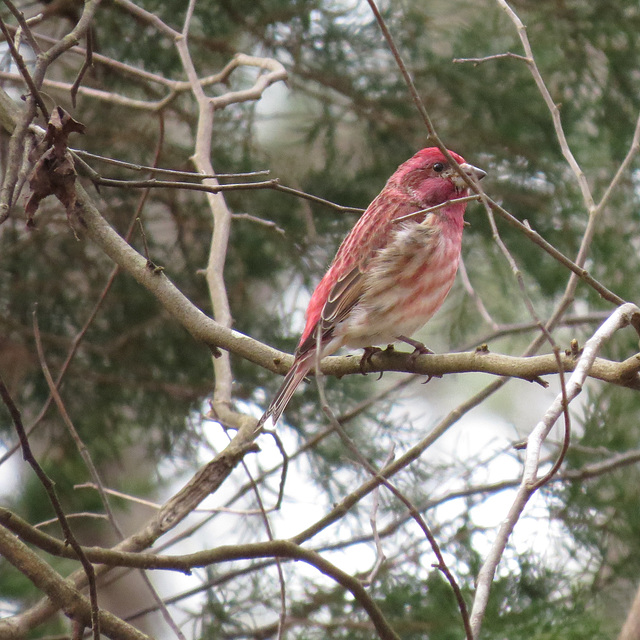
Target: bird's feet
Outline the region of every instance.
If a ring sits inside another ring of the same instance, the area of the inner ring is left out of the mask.
[[[360,371],[362,375],[367,375],[365,369],[367,365],[371,365],[371,359],[373,355],[382,351],[379,347],[370,346],[364,348],[364,352],[360,361]]]
[[[411,356],[411,358],[412,364],[418,356],[428,354],[433,354],[434,352],[428,348],[422,343],[416,340],[401,335],[397,337],[397,341],[401,341],[415,348]]]

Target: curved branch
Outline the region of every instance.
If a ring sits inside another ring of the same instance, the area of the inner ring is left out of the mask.
[[[3,527],[0,527],[0,555],[15,567],[53,602],[63,610],[71,618],[79,621],[86,627],[91,627],[91,604],[88,598],[84,596],[67,580],[61,576],[17,538]],[[150,640],[149,636],[139,631],[113,614],[101,609],[98,614],[101,632],[107,636],[119,640]],[[15,623],[7,622],[5,627],[0,629],[0,640],[18,640],[27,636],[28,629]],[[65,543],[60,543],[67,550]]]
[[[630,324],[640,316],[640,309],[631,303],[618,308],[611,316],[586,343],[577,365],[566,386],[566,398],[561,394],[557,396],[540,421],[535,427],[528,438],[523,472],[519,488],[507,516],[500,526],[495,540],[478,574],[476,592],[471,617],[471,623],[474,637],[478,639],[496,569],[512,532],[530,498],[541,485],[538,475],[541,447],[549,432],[565,408],[565,404],[571,402],[581,391],[589,371],[603,342],[609,339],[617,330]]]
[[[276,557],[302,561],[314,567],[347,589],[367,612],[378,632],[380,637],[387,640],[398,640],[398,637],[389,625],[379,608],[358,579],[343,571],[314,551],[305,549],[291,540],[273,540],[264,542],[221,546],[214,549],[178,556],[166,556],[149,553],[137,553],[121,552],[92,547],[85,548],[88,557],[97,564],[103,563],[113,566],[147,569],[161,569],[178,571],[188,574],[194,569],[224,562]],[[39,532],[39,542],[45,541],[47,551],[53,555],[69,558],[76,558],[75,554],[64,543]],[[0,550],[5,551],[6,538],[9,537],[35,557],[24,544],[0,527]],[[55,573],[46,563],[38,559],[49,571]],[[81,598],[70,585],[69,591]],[[0,516],[5,516],[8,512],[2,508]],[[123,638],[138,637],[123,634]],[[139,634],[139,638],[147,638],[143,634]],[[65,598],[70,597],[65,592]]]

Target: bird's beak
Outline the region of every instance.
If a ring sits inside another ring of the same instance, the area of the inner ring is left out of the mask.
[[[460,165],[461,168],[469,177],[478,181],[485,177],[487,175],[485,171],[468,163],[464,163]]]
[[[460,165],[460,167],[467,176],[473,180],[478,181],[485,177],[487,172],[466,162]],[[452,166],[451,171],[451,178],[456,188],[456,190],[460,192],[468,189],[468,185],[460,174]]]

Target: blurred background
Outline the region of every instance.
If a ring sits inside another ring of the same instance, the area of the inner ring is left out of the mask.
[[[212,164],[219,173],[267,170],[283,184],[345,206],[366,208],[398,165],[430,142],[420,117],[366,2],[317,0],[196,1],[188,45],[199,76],[217,74],[237,52],[275,58],[289,70],[289,81],[269,87],[260,101],[235,104],[215,113]],[[538,492],[518,524],[496,575],[482,638],[539,639],[617,638],[638,586],[640,540],[640,398],[636,391],[592,380],[572,408],[572,444],[559,478]],[[443,143],[489,173],[483,184],[487,193],[571,259],[576,259],[590,213],[559,145],[550,114],[524,61],[507,55],[477,63],[454,60],[523,52],[517,31],[497,2],[406,0],[379,5]],[[79,346],[60,387],[67,411],[110,490],[121,527],[130,535],[153,514],[153,504],[167,499],[229,441],[221,426],[207,417],[213,386],[211,351],[188,335],[128,274],[117,274]],[[116,540],[95,489],[76,487],[92,479],[54,406],[39,417],[49,393],[35,348],[33,318],[36,313],[48,365],[55,376],[103,292],[114,264],[93,244],[77,238],[62,206],[51,197],[40,206],[33,229],[26,227],[22,199],[0,229],[0,372],[20,409],[37,457],[54,480],[63,505],[82,543],[112,545]],[[131,163],[191,172],[198,106],[185,89],[163,103],[169,89],[156,79],[186,80],[175,45],[122,1],[102,3],[92,27],[93,61],[73,106],[69,90],[85,57],[69,51],[52,66],[42,89],[49,106],[59,104],[86,126],[86,134],[70,137],[70,146]],[[598,202],[629,150],[640,107],[640,6],[631,0],[543,0],[533,3],[517,0],[510,4],[527,26],[538,68],[559,110],[569,144]],[[471,601],[477,572],[514,495],[524,453],[512,445],[525,439],[560,389],[554,376],[548,389],[515,379],[451,427],[440,440],[393,480],[425,515],[467,600]],[[274,190],[239,190],[225,195],[234,217],[224,276],[236,330],[290,353],[297,344],[310,294],[357,216]],[[463,258],[468,283],[460,275],[444,307],[418,337],[437,353],[473,349],[486,341],[491,351],[519,356],[538,333],[510,266],[495,242],[485,210],[474,202],[467,208]],[[326,380],[328,399],[364,456],[377,466],[419,442],[443,417],[491,381],[487,375],[463,374],[425,381],[391,373]],[[402,639],[446,640],[464,636],[459,611],[425,538],[400,502],[381,489],[375,516],[386,560],[368,588]],[[186,638],[276,638],[281,590],[273,561],[245,561],[211,566],[187,576],[150,574]],[[81,179],[110,223],[123,235],[139,214],[151,258],[200,310],[212,314],[205,277],[213,223],[202,192],[173,189],[139,189],[102,187],[98,193],[81,171]],[[281,510],[269,515],[275,537],[289,537],[316,521],[369,476],[329,428],[312,382],[295,395],[278,430],[291,461]],[[638,160],[623,177],[599,218],[586,265],[593,276],[625,300],[638,302],[640,260]],[[285,563],[289,638],[372,638],[370,621],[345,590],[311,568]],[[165,540],[167,554],[267,539],[247,474],[240,466],[217,493]],[[370,521],[374,499],[371,495],[308,544],[347,571],[366,578],[378,559]],[[497,229],[519,268],[539,318],[549,319],[565,290],[571,273],[516,230],[499,221]],[[6,411],[0,420],[1,504],[35,525],[55,517],[41,486],[14,448],[17,438]],[[100,603],[159,639],[176,637],[163,621],[149,592],[132,571],[117,570],[100,586]],[[582,283],[553,338],[563,350],[574,337],[582,344],[614,308]],[[252,363],[232,355],[236,407],[259,417],[282,379]],[[44,49],[71,30],[83,9],[80,1],[21,5],[27,16],[45,13],[34,29]],[[282,456],[271,439],[262,436],[261,451],[246,458],[267,507],[276,501]],[[38,593],[25,577],[0,559],[0,617],[12,616],[37,601]],[[181,31],[186,3],[176,0],[137,0],[136,4]],[[628,328],[606,345],[602,356],[621,361],[637,352],[637,336]],[[205,87],[211,97],[250,86],[258,71],[240,67],[225,83]],[[6,48],[0,61],[2,86],[17,102],[25,92]],[[102,176],[130,180],[154,175],[87,159]],[[67,620],[62,615],[33,630],[33,638],[67,638]],[[543,470],[557,457],[563,431],[553,431],[545,448]],[[6,172],[8,134],[1,134],[0,165]],[[78,563],[55,560],[52,565],[65,576]],[[134,227],[131,244],[142,252],[141,229]],[[55,521],[42,529],[59,536]]]

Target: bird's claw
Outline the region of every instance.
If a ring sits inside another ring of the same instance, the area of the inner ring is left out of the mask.
[[[422,343],[416,340],[409,338],[405,336],[398,336],[398,340],[406,343],[415,348],[410,357],[411,364],[413,365],[415,361],[420,355],[433,354],[434,352],[428,348]]]
[[[364,352],[360,361],[360,371],[362,375],[367,375],[365,369],[367,365],[371,365],[371,359],[373,355],[382,351],[379,347],[370,346],[364,348]],[[382,371],[380,376],[381,378]]]

